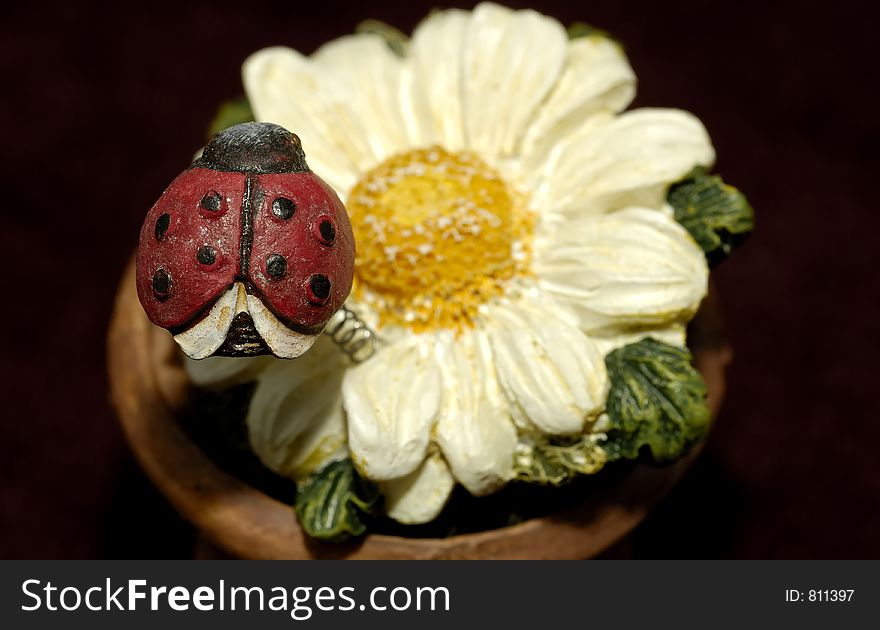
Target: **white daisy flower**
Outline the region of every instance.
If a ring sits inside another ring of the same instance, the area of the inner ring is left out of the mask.
[[[490,494],[515,477],[514,461],[541,437],[599,432],[608,390],[604,354],[647,335],[684,346],[684,328],[707,291],[708,270],[703,251],[673,218],[664,198],[669,185],[699,165],[709,165],[715,156],[704,126],[689,113],[668,109],[639,109],[622,113],[635,95],[635,77],[620,47],[607,37],[589,36],[570,40],[560,22],[529,10],[517,11],[486,2],[469,11],[451,9],[432,14],[416,28],[405,55],[396,55],[377,34],[358,34],[331,41],[309,57],[287,48],[270,48],[252,55],[242,69],[247,95],[257,119],[283,125],[299,134],[313,170],[331,184],[347,206],[357,241],[355,284],[349,304],[385,341],[372,359],[352,367],[326,338],[301,360],[264,362],[247,419],[252,446],[264,463],[277,472],[300,480],[332,460],[350,456],[361,475],[380,484],[388,515],[402,523],[423,523],[437,517],[457,482],[476,495]],[[246,360],[240,369],[221,359],[192,365],[198,382],[227,384],[251,376],[255,368]]]

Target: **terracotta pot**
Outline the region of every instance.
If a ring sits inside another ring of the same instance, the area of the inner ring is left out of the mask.
[[[597,555],[634,528],[677,481],[696,456],[696,452],[670,467],[635,466],[631,473],[564,512],[529,520],[509,527],[439,539],[421,539],[372,534],[355,543],[340,545],[319,544],[307,539],[297,524],[292,508],[221,470],[182,430],[175,415],[190,395],[190,385],[170,333],[149,323],[136,296],[133,260],[122,277],[108,334],[108,358],[112,400],[129,443],[145,472],[183,517],[190,521],[209,542],[232,556],[254,559],[354,558],[363,559],[539,559],[581,559]],[[692,328],[690,339],[696,365],[707,381],[711,411],[718,412],[724,389],[724,370],[732,354],[721,338],[711,299],[707,299]]]

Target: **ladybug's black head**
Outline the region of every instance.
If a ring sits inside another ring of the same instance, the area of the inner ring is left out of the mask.
[[[308,168],[300,140],[297,135],[276,124],[260,122],[251,122],[236,125],[216,133],[210,140],[200,157],[191,166],[215,170],[244,172],[261,174],[274,173],[306,172]]]

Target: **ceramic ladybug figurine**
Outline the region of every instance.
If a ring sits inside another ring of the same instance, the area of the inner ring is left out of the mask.
[[[143,307],[152,323],[168,329],[185,353],[196,360],[210,356],[248,356],[270,353],[282,358],[295,358],[308,350],[350,292],[353,277],[354,239],[345,208],[333,190],[308,168],[298,136],[279,126],[267,123],[246,123],[221,131],[212,138],[199,159],[173,181],[146,216],[141,232],[137,260],[137,291]]]

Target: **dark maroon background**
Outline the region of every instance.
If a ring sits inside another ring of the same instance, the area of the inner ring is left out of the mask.
[[[880,420],[878,414],[878,202],[877,28],[880,18],[876,3],[836,2],[583,2],[535,0],[530,4],[566,22],[586,20],[619,36],[641,81],[636,105],[673,106],[693,111],[707,124],[719,155],[717,170],[747,193],[759,215],[755,237],[716,273],[727,330],[736,350],[726,405],[704,454],[689,476],[635,534],[633,548],[638,556],[769,558],[880,557]],[[350,32],[361,19],[373,16],[410,30],[432,4],[413,2],[275,2],[199,3],[133,8],[114,3],[86,8],[68,0],[54,3],[21,2],[0,20],[0,77],[2,81],[3,267],[2,352],[3,413],[0,422],[0,557],[113,557],[186,556],[193,534],[151,488],[132,461],[108,403],[104,339],[115,287],[147,210],[200,144],[218,102],[241,93],[239,67],[248,52],[279,43],[310,51],[325,40]]]

